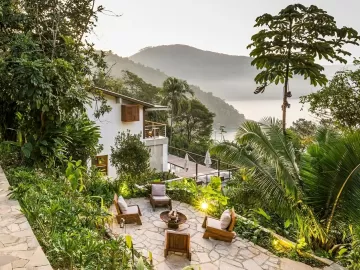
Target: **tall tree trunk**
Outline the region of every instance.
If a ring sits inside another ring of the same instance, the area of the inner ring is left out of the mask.
[[[173,107],[172,105],[171,113],[171,117],[170,122],[171,120],[170,127],[170,135],[169,142],[169,146],[171,146],[172,139],[173,135],[173,128],[172,130],[173,124]]]
[[[289,66],[289,62],[287,65],[286,72],[285,82],[284,87],[283,96],[283,100],[282,111],[283,109],[282,118],[282,124],[283,132],[285,135],[286,131],[286,112],[288,103],[287,102],[288,83]]]
[[[292,31],[292,19],[290,19],[289,32],[288,43],[287,62],[286,68],[285,81],[283,95],[283,103],[282,108],[283,112],[282,117],[282,123],[283,133],[286,134],[286,114],[287,106],[288,104],[287,99],[289,80],[289,71],[290,65],[291,51]]]

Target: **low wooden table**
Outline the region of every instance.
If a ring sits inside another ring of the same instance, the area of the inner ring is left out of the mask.
[[[178,221],[176,222],[175,220],[171,220],[169,216],[170,211],[165,211],[161,213],[160,212],[160,217],[166,224],[167,222],[168,228],[174,229],[178,229],[179,227],[179,225],[183,224],[187,221],[187,217],[183,214],[181,212],[177,212],[178,216]]]

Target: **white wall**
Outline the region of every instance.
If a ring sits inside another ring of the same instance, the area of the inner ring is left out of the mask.
[[[108,113],[104,114],[99,120],[94,117],[94,113],[96,106],[95,100],[92,102],[90,106],[87,106],[87,111],[88,115],[91,120],[95,121],[100,128],[101,132],[101,137],[99,143],[103,145],[103,151],[97,155],[108,155],[109,160],[108,161],[108,176],[115,178],[117,176],[115,167],[111,166],[110,161],[111,150],[111,146],[114,146],[115,138],[119,132],[130,130],[131,134],[136,134],[143,133],[143,106],[139,105],[139,121],[131,122],[121,122],[121,104],[129,104],[124,100],[120,99],[120,103],[116,103],[116,98],[112,96],[104,95],[107,100],[107,104],[113,109]]]
[[[161,137],[163,138],[151,138],[145,139],[145,145],[149,147],[151,152],[149,153],[151,154],[150,161],[150,167],[155,169],[158,171],[167,171],[168,169],[168,138],[167,138]]]

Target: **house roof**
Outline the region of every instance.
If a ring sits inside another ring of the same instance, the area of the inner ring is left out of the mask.
[[[143,101],[137,99],[121,94],[105,89],[97,87],[95,88],[101,91],[105,94],[115,97],[121,98],[128,101],[138,104],[142,105],[146,108],[148,108],[152,110],[166,110],[169,108],[166,106],[160,105],[156,105]]]

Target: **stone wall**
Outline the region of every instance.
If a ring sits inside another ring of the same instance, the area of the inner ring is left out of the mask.
[[[9,190],[9,184],[2,169],[0,168],[0,270],[9,270],[13,269],[20,270],[51,270],[52,268],[47,258],[41,248],[25,216],[20,211],[20,206],[17,200],[11,200],[8,198]]]

